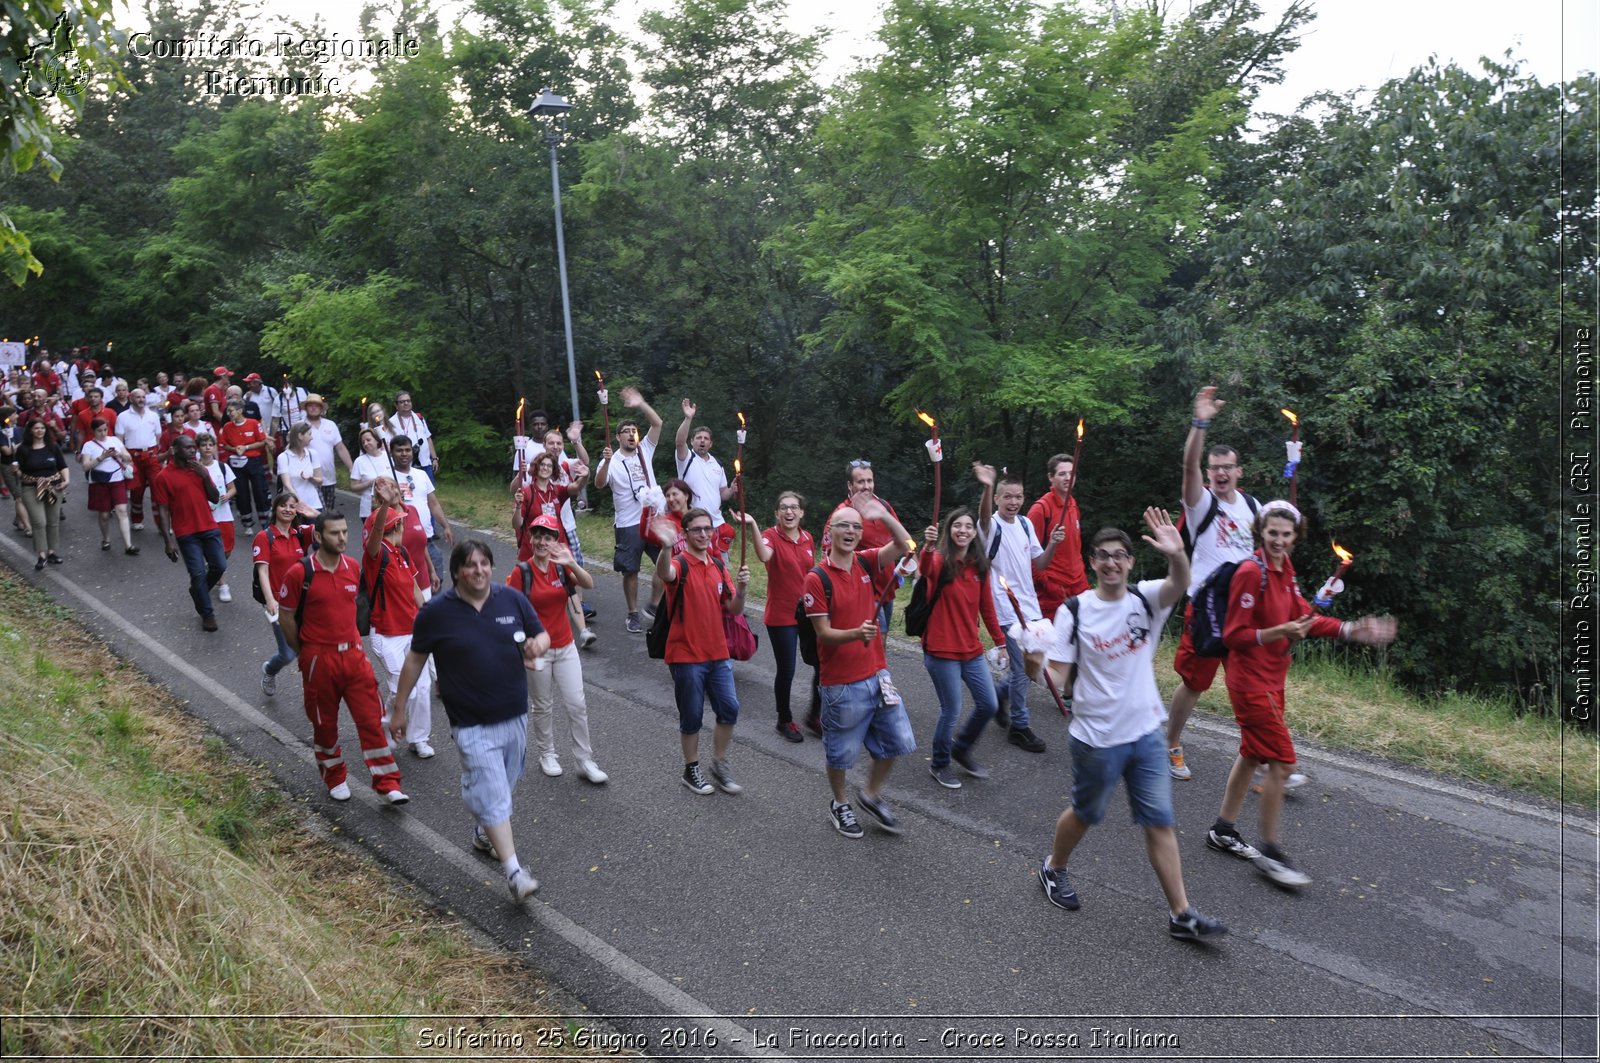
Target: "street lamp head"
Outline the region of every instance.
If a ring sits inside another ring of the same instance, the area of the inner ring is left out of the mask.
[[[530,117],[562,117],[573,108],[564,98],[554,93],[547,85],[533,102],[527,112]]]

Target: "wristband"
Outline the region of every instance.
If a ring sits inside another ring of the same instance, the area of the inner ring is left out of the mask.
[[[1192,427],[1204,430],[1209,427],[1211,421],[1192,417],[1191,422]]]

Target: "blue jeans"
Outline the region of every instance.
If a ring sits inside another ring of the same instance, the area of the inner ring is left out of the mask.
[[[791,699],[792,682],[796,672],[798,655],[798,629],[796,625],[776,626],[766,625],[777,668],[774,681],[774,694],[777,711],[777,720],[780,725],[792,722]],[[817,670],[813,667],[810,682],[810,711],[815,713],[820,711]]]
[[[285,636],[279,623],[270,623],[277,645],[277,653],[265,662],[265,670],[267,674],[275,676],[285,667],[294,661],[297,655],[289,646]]]
[[[177,543],[190,577],[190,593],[197,612],[203,617],[211,617],[213,613],[209,590],[223,579],[227,562],[219,529],[212,529],[190,535],[177,537]]]
[[[1074,737],[1070,738],[1073,772],[1072,807],[1076,817],[1092,827],[1103,819],[1112,793],[1119,778],[1126,782],[1132,818],[1137,825],[1149,827],[1172,827],[1175,823],[1172,801],[1172,783],[1163,727],[1159,726],[1142,737],[1131,742],[1102,748],[1091,746]]]
[[[702,728],[704,704],[709,696],[717,724],[732,726],[737,722],[739,711],[731,659],[724,658],[715,661],[669,664],[680,722],[680,734],[697,734]]]
[[[882,693],[882,676],[889,674],[885,671],[857,682],[821,687],[823,739],[826,763],[829,769],[846,770],[854,765],[858,751],[864,746],[873,760],[889,760],[915,752],[915,739],[904,704],[885,705]]]
[[[940,658],[924,653],[924,663],[940,703],[940,711],[933,738],[931,764],[936,768],[949,765],[953,751],[966,751],[972,747],[997,710],[997,699],[987,665],[982,655],[965,660]],[[962,704],[961,685],[963,681],[974,697],[974,709],[958,736],[955,732]]]
[[[1024,654],[1019,642],[1008,635],[1006,639],[1006,648],[1009,661],[1009,669],[1004,685],[1008,696],[1011,727],[1018,729],[1027,729],[1030,725],[1030,718],[1026,700],[1031,684],[1026,674]]]

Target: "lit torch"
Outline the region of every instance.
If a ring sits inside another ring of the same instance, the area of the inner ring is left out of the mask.
[[[597,395],[602,408],[604,428],[604,436],[603,445],[608,447],[612,444],[609,428],[609,416],[608,393],[603,375],[601,371],[595,369],[594,373],[597,383]]]
[[[1080,418],[1076,430],[1076,440],[1066,494],[1061,513],[1057,526],[1064,527],[1072,500],[1072,495],[1078,470],[1085,427],[1084,419]]]
[[[1333,597],[1345,589],[1342,577],[1353,563],[1353,555],[1334,541],[1332,545],[1333,552],[1341,561],[1335,572],[1322,586],[1313,600],[1317,607],[1327,609],[1332,603]]]
[[[934,491],[932,524],[938,526],[942,489],[941,469],[942,465],[942,445],[940,441],[938,425],[935,418],[917,408],[915,416],[930,429],[930,438],[925,446],[934,465]]]
[[[1286,442],[1287,460],[1283,475],[1290,481],[1289,499],[1292,505],[1297,503],[1297,467],[1301,459],[1301,444],[1299,436],[1299,420],[1294,412],[1286,408],[1281,408],[1280,412],[1292,423],[1292,439]]]

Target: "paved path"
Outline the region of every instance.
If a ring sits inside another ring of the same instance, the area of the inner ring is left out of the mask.
[[[1316,882],[1298,894],[1277,890],[1246,865],[1203,846],[1236,741],[1226,725],[1197,720],[1187,744],[1196,779],[1176,786],[1181,845],[1190,897],[1234,931],[1216,948],[1170,941],[1160,893],[1120,797],[1073,861],[1083,909],[1069,914],[1045,903],[1033,874],[1070,790],[1065,721],[1036,697],[1035,728],[1051,745],[1046,755],[1025,754],[992,733],[978,750],[995,777],[948,793],[926,776],[926,753],[937,708],[919,659],[907,650],[890,654],[923,748],[900,765],[889,794],[908,831],[849,842],[830,829],[820,742],[789,745],[774,732],[769,649],[736,669],[743,710],[732,759],[746,793],[697,797],[680,786],[675,717],[666,669],[623,631],[620,582],[599,574],[600,644],[584,658],[596,755],[614,781],[594,788],[573,774],[546,779],[532,762],[518,790],[515,826],[522,856],[544,885],[526,910],[509,904],[498,869],[470,851],[471,823],[457,796],[459,766],[448,735],[436,727],[436,759],[401,758],[409,807],[384,809],[362,788],[347,806],[328,801],[314,771],[295,672],[284,672],[276,699],[260,694],[257,669],[273,643],[245,579],[246,546],[235,554],[234,603],[218,606],[221,633],[200,632],[181,567],[165,560],[153,529],[138,534],[143,556],[102,553],[78,489],[65,528],[65,566],[34,574],[29,548],[8,532],[0,558],[57,598],[129,660],[171,688],[189,709],[376,857],[548,975],[610,1024],[613,1041],[661,1058],[1238,1059],[1596,1058],[1596,816],[1381,764],[1357,754],[1303,751],[1313,782],[1288,800],[1284,838]]]

